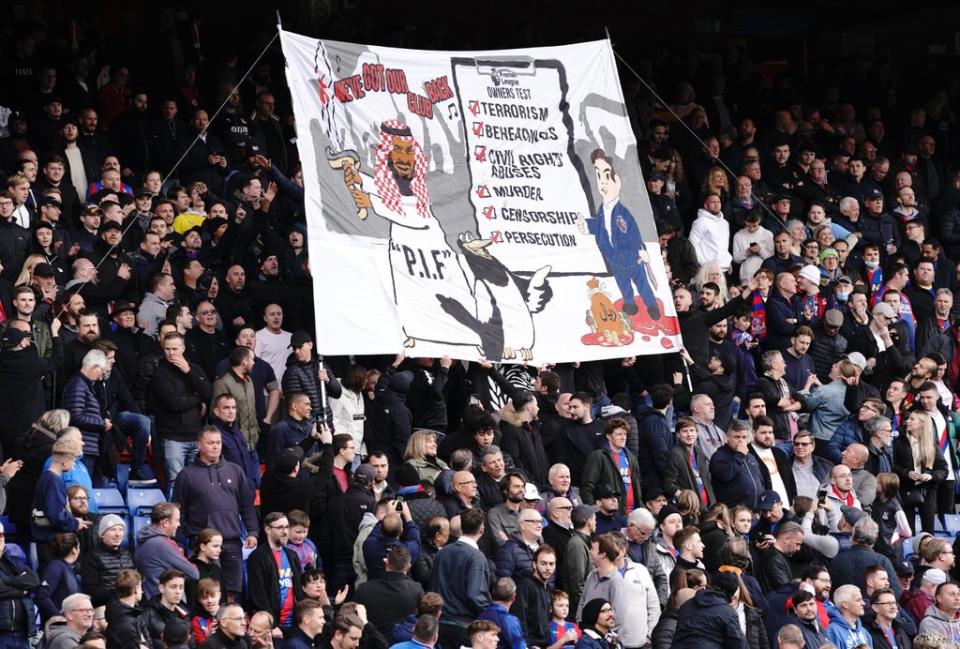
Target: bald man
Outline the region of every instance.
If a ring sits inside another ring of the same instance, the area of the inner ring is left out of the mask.
[[[869,451],[865,445],[859,443],[855,443],[848,446],[841,454],[841,463],[850,468],[853,480],[853,490],[865,510],[870,508],[876,496],[876,477],[864,469],[866,463],[869,457]]]
[[[473,473],[466,471],[459,471],[454,473],[451,483],[453,494],[441,500],[443,506],[448,517],[452,518],[473,507],[479,506],[480,502],[477,492],[477,480]]]

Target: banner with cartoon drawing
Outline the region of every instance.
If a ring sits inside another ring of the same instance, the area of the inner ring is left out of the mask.
[[[602,41],[559,47],[481,52],[439,52],[396,49],[320,40],[281,31],[288,83],[293,98],[306,194],[309,251],[317,313],[317,350],[325,354],[391,354],[405,346],[408,356],[450,356],[459,359],[541,363],[589,360],[676,351],[682,343],[610,44]]]

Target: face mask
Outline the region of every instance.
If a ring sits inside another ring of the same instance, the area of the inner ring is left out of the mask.
[[[879,267],[879,262],[877,261],[865,261],[865,266],[870,269],[873,270]]]
[[[850,293],[849,291],[837,291],[835,294],[837,299],[840,301],[845,302],[848,300]]]

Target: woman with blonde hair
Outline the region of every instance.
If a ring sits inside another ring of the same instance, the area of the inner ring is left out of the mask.
[[[947,477],[947,467],[945,459],[935,442],[936,437],[932,418],[922,410],[914,409],[910,413],[906,423],[906,434],[901,434],[893,443],[893,468],[900,480],[900,495],[907,521],[915,520],[915,516],[919,511],[922,531],[934,533],[934,516],[936,512],[936,487]]]
[[[47,260],[45,256],[41,254],[31,254],[25,259],[20,273],[14,283],[14,286],[29,285],[31,284],[33,277],[33,272],[36,266],[41,263],[47,263]]]
[[[698,494],[692,490],[681,490],[676,497],[677,507],[683,520],[684,526],[699,526],[701,502]]]
[[[434,483],[441,472],[448,469],[448,465],[437,457],[437,436],[435,432],[430,430],[418,430],[413,432],[406,446],[403,458],[405,462],[416,470],[421,482]]]

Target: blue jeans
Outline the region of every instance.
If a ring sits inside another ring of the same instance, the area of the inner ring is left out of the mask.
[[[169,490],[172,493],[174,483],[178,474],[186,465],[191,464],[196,456],[198,450],[196,442],[192,441],[184,442],[174,440],[164,439],[163,444],[165,458],[166,474]]]
[[[114,422],[128,439],[132,440],[133,447],[131,470],[137,470],[144,468],[147,447],[149,443],[151,424],[150,419],[144,415],[127,411],[123,411],[118,413]]]

